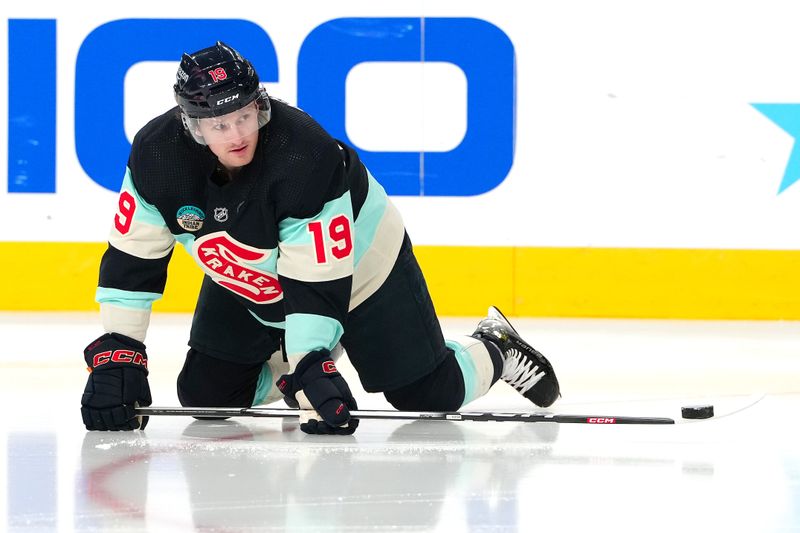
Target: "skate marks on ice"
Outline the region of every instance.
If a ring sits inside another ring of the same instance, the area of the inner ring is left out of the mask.
[[[397,422],[374,421],[371,429],[349,437],[310,436],[300,433],[296,422],[269,420],[243,424],[238,421],[198,421],[182,424],[172,418],[172,426],[184,428],[180,436],[165,430],[156,436],[112,434],[88,433],[83,441],[81,491],[85,496],[79,516],[86,521],[85,528],[104,527],[105,522],[127,521],[127,527],[191,527],[204,530],[257,528],[268,525],[265,529],[337,530],[390,529],[435,530],[440,523],[453,523],[448,514],[475,526],[497,525],[509,528],[517,527],[518,484],[541,463],[535,459],[550,456],[559,429],[550,423],[537,428],[517,427],[505,436],[473,431],[453,423]],[[175,500],[167,509],[190,509],[183,517],[164,510],[165,498]],[[131,500],[131,493],[140,495],[139,500]],[[130,486],[131,479],[141,486]]]

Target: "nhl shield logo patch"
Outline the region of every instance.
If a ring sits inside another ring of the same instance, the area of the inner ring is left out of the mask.
[[[214,209],[214,219],[218,222],[224,222],[228,220],[228,209],[225,207],[218,207]]]
[[[193,206],[182,206],[177,213],[177,222],[179,226],[188,231],[196,232],[202,228],[205,218],[205,214],[200,208]]]

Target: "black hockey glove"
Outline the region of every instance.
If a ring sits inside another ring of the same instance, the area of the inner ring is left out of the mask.
[[[134,339],[118,333],[107,333],[92,342],[83,352],[90,373],[81,402],[81,412],[84,424],[88,430],[123,430],[144,429],[148,421],[148,417],[137,417],[134,410],[136,406],[149,406],[152,402],[148,381],[147,358],[144,344]]]
[[[328,350],[321,350],[309,353],[300,361],[292,374],[286,374],[280,377],[276,384],[286,397],[286,403],[293,407],[308,410],[314,410],[321,420],[311,418],[307,420],[301,419],[300,429],[306,434],[328,434],[349,435],[355,432],[359,420],[350,418],[350,410],[357,410],[357,404],[346,382],[336,368]]]

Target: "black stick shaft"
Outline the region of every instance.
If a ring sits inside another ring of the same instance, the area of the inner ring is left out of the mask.
[[[602,425],[621,424],[652,425],[675,424],[674,419],[659,417],[602,416],[521,413],[492,412],[416,412],[381,410],[351,410],[351,416],[360,419],[415,420],[460,421],[530,422],[570,423]],[[300,417],[301,411],[294,409],[284,409],[257,407],[244,408],[144,407],[135,409],[138,416],[191,416],[201,418],[214,418],[243,416],[248,417]]]

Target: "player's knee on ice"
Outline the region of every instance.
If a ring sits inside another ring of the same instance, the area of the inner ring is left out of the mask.
[[[444,358],[442,363],[430,373],[414,382],[401,388],[385,392],[384,396],[395,409],[403,411],[455,411],[462,405],[465,389],[461,371],[454,356]]]
[[[188,407],[250,407],[253,401],[257,382],[264,363],[248,364],[237,364],[211,357],[194,349],[189,349],[184,366],[179,375],[177,382],[177,394],[181,405]]]
[[[385,393],[387,399],[397,410],[412,411],[454,411],[486,393],[499,378],[502,367],[501,355],[495,346],[474,337],[463,337],[456,340],[447,341],[447,346],[452,352],[437,368],[427,375],[408,385]]]

